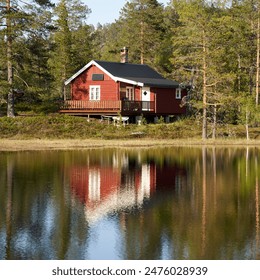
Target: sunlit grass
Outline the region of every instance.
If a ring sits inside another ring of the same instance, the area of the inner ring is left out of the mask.
[[[34,149],[40,146],[42,148],[64,148],[81,147],[85,148],[89,147],[112,146],[140,146],[163,145],[199,145],[203,144],[212,145],[229,145],[233,144],[238,145],[244,145],[249,144],[259,145],[260,141],[260,127],[250,128],[250,141],[246,141],[245,127],[238,125],[226,125],[218,127],[216,139],[211,139],[211,130],[209,124],[209,138],[205,141],[201,141],[201,124],[191,119],[184,119],[168,124],[164,123],[139,125],[133,124],[118,127],[99,120],[92,120],[88,123],[87,118],[81,117],[75,117],[56,114],[44,116],[28,116],[12,118],[0,117],[0,149],[10,149],[11,146],[21,147],[29,145]]]

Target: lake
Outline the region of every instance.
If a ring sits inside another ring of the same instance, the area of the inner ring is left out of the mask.
[[[227,260],[260,259],[260,197],[259,193],[260,169],[260,148],[250,147],[246,148],[188,147],[166,147],[168,148],[75,150],[68,151],[0,152],[0,259],[5,260],[98,260],[102,259],[111,260],[183,260],[220,259]]]

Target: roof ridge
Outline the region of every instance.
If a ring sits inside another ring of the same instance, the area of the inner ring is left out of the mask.
[[[98,62],[109,63],[117,64],[126,65],[131,65],[142,66],[146,66],[152,69],[153,69],[152,67],[147,64],[131,63],[128,62],[126,63],[112,61],[98,60],[94,59],[93,61],[97,62],[98,64]]]

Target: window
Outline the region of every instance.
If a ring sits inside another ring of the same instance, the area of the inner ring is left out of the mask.
[[[100,86],[90,86],[90,94],[89,99],[92,100],[100,100]]]
[[[177,88],[176,91],[176,99],[181,99],[181,88]]]
[[[131,101],[134,101],[135,97],[134,99],[134,88],[132,87],[126,87],[126,98]]]
[[[104,74],[92,74],[92,81],[103,81],[104,79]]]

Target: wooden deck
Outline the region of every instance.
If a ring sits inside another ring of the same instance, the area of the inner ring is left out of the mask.
[[[104,114],[117,115],[119,112],[123,115],[139,115],[143,113],[155,113],[155,102],[139,101],[114,101],[106,100],[98,101],[76,100],[67,100],[61,105],[60,113],[63,113],[75,115],[97,115]]]
[[[64,101],[63,105],[61,106],[60,113],[75,114],[75,115],[80,114],[88,114],[92,115],[105,113],[108,114],[117,115],[117,113],[121,111],[121,101],[97,101],[77,100],[66,100],[68,101]]]

